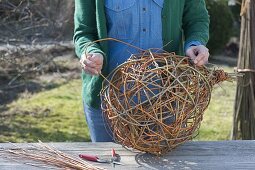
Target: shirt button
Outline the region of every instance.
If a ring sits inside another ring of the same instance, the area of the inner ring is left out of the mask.
[[[146,8],[144,6],[143,11],[146,11]]]
[[[141,30],[144,32],[146,32],[146,29],[144,28]]]

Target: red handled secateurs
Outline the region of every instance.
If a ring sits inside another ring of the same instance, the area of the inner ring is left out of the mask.
[[[112,152],[111,156],[113,156],[109,159],[102,159],[97,156],[93,155],[85,154],[80,154],[79,157],[85,160],[90,161],[102,163],[106,163],[111,164],[115,167],[116,164],[121,165],[125,165],[122,163],[120,163],[120,159],[121,159],[119,154],[116,154],[115,150],[113,149],[112,148]]]

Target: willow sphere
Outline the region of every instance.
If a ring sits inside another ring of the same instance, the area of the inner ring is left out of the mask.
[[[105,118],[116,142],[117,142],[128,148],[132,148],[158,155],[164,154],[170,151],[177,146],[194,137],[197,133],[203,118],[203,114],[210,101],[212,88],[213,85],[228,79],[228,74],[221,70],[210,70],[203,66],[198,67],[193,64],[191,60],[187,57],[178,56],[172,53],[153,53],[150,49],[145,52],[131,56],[128,61],[116,68],[107,78],[103,83],[103,87],[101,93],[102,107]]]

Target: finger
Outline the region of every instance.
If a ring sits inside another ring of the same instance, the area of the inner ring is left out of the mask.
[[[88,54],[84,53],[84,55],[83,53],[80,59],[80,60],[84,60],[90,58],[91,58],[92,54]]]
[[[93,65],[89,65],[95,69],[100,70],[101,70],[103,66],[103,64],[101,64],[93,63]]]
[[[206,62],[208,59],[207,55],[204,53],[199,53],[195,60],[194,61],[195,64],[200,66],[202,62],[203,63]]]
[[[87,59],[83,60],[83,62],[86,66],[94,68],[95,68],[99,66],[94,62],[89,60],[90,59]]]
[[[102,65],[97,69],[101,71],[102,69]]]
[[[99,67],[97,70],[100,75],[101,73],[102,67]]]
[[[91,67],[94,69],[98,71],[99,72],[101,72],[102,69],[102,65],[96,65],[95,67]]]
[[[207,51],[203,50],[199,50],[197,56],[194,61],[195,65],[197,63],[204,58],[207,58],[208,60],[209,54]]]
[[[86,59],[91,58],[93,55],[93,53],[86,53],[84,54]]]
[[[200,53],[199,53],[196,57],[194,61],[194,62],[196,65],[199,61],[200,63],[200,59],[201,61],[204,57],[204,55]]]
[[[102,70],[102,65],[92,64],[94,65],[89,65],[83,64],[83,67],[89,67],[95,70],[100,71]]]
[[[187,50],[186,55],[192,59],[193,61],[196,57],[196,47],[191,47]]]
[[[102,68],[103,64],[95,64],[95,68]]]
[[[103,59],[101,57],[103,56],[99,56],[102,54],[98,54],[90,53],[92,54],[83,55],[85,56],[81,58],[80,62],[82,67],[84,68],[85,72],[86,72],[93,75],[101,73],[101,71],[103,63]],[[96,62],[97,60],[98,62],[98,63]]]
[[[83,64],[82,67],[83,69],[92,73],[97,73],[97,68],[95,67],[91,67],[87,65]]]
[[[94,55],[92,54],[87,54],[86,58],[90,60],[90,58]]]
[[[87,73],[88,73],[92,75],[98,75],[98,71],[95,69],[90,67],[86,67],[86,66],[82,69]]]
[[[83,66],[81,65],[82,66],[82,70],[87,74],[93,75],[92,71],[91,73],[90,71],[84,64]]]
[[[82,66],[84,66],[85,63],[84,62],[87,58],[88,57],[92,55],[90,54],[82,54],[82,55],[79,61]]]
[[[92,61],[97,64],[102,64],[103,62],[103,56],[100,54],[94,54],[88,59],[91,61]]]
[[[200,66],[201,66],[208,63],[208,59],[206,58],[205,58],[201,60],[195,65]]]

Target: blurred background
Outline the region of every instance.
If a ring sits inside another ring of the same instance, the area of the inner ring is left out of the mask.
[[[72,41],[73,29],[74,0],[0,0],[0,142],[35,142],[40,139],[45,142],[50,141],[89,141],[89,135],[82,107],[80,71],[81,71],[78,60],[75,55]],[[211,18],[210,31],[210,40],[208,44],[211,54],[210,59],[210,63],[217,67],[222,68],[227,72],[233,73],[236,66],[239,47],[240,17],[240,1],[232,0],[206,0],[208,10]],[[200,130],[200,134],[193,140],[226,140],[230,139],[232,124],[235,95],[236,85],[236,81],[232,82],[225,82],[216,86],[213,91],[211,103],[205,114]]]

